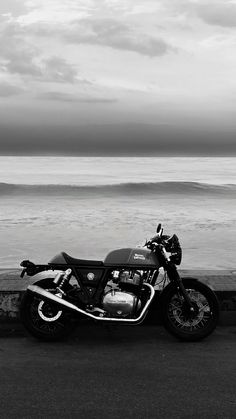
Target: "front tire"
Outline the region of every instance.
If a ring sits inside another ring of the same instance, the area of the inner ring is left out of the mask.
[[[27,290],[21,302],[20,309],[20,317],[23,324],[26,329],[30,334],[39,339],[49,341],[54,341],[63,339],[71,333],[74,325],[70,313],[63,309],[62,310],[56,305],[50,302],[42,300],[40,297],[28,291]],[[52,279],[47,278],[35,283],[35,284],[47,290],[53,292],[56,287]]]
[[[191,312],[183,297],[176,287],[173,283],[169,284],[163,292],[162,299],[162,306],[163,324],[168,331],[179,339],[187,341],[197,341],[203,339],[213,332],[217,325],[219,316],[219,303],[213,291],[204,284],[196,280],[188,278],[181,280],[192,302],[194,310],[195,311]]]

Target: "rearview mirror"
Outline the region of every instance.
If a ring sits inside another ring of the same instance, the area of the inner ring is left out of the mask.
[[[157,227],[156,233],[157,232],[158,234],[161,230],[161,223],[159,223]]]

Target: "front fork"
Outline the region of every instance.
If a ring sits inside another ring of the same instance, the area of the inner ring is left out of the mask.
[[[190,310],[190,312],[194,312],[194,307],[188,293],[187,292],[180,277],[176,267],[172,262],[169,262],[166,267],[166,271],[170,280],[176,284],[178,290],[182,295]]]

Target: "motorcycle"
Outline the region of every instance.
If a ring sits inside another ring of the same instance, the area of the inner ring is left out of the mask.
[[[187,341],[196,341],[204,338],[213,332],[217,324],[219,315],[219,305],[215,294],[210,288],[196,279],[190,277],[181,279],[176,266],[181,264],[182,250],[177,235],[163,235],[163,227],[159,223],[155,236],[146,242],[143,248],[124,248],[111,251],[103,261],[76,259],[63,252],[52,258],[48,264],[42,265],[37,265],[27,260],[21,262],[22,269],[21,278],[25,275],[33,276],[40,273],[43,278],[28,286],[21,303],[20,310],[20,316],[24,326],[30,334],[37,338],[52,341],[66,337],[80,320],[84,318],[105,324],[136,325],[142,323],[153,304],[157,304],[165,327],[169,332],[179,339]],[[155,291],[158,283],[159,291]],[[48,271],[53,273],[51,278]],[[158,293],[158,298],[153,297]],[[160,271],[165,272],[161,276]]]

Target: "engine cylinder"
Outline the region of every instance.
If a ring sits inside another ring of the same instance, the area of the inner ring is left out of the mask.
[[[136,271],[122,270],[119,275],[119,284],[131,284],[135,286],[140,286],[142,282],[142,277],[140,273],[141,272]]]

